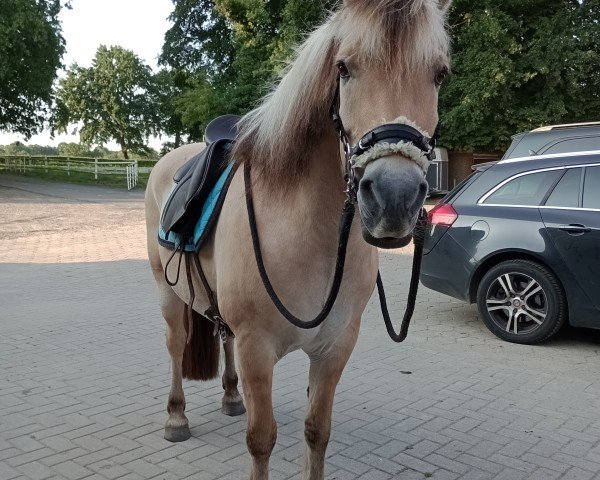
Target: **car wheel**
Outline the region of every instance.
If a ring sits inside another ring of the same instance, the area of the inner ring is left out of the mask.
[[[524,260],[509,260],[492,267],[483,277],[477,291],[477,306],[486,326],[497,336],[509,342],[528,344],[538,343],[548,339],[558,331],[567,318],[567,307],[565,294],[557,277],[545,267],[532,261]]]

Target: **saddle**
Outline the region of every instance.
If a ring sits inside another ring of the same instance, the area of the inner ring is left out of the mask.
[[[237,133],[237,127],[240,117],[235,115],[226,115],[217,118],[210,122],[205,131],[206,147],[182,166],[173,177],[174,187],[166,203],[161,217],[159,233],[159,244],[174,250],[181,248],[187,251],[198,251],[208,235],[218,216],[225,198],[226,191],[233,176],[233,163],[229,163],[229,156],[234,146]]]

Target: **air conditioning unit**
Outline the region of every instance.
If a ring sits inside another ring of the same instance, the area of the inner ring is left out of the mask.
[[[427,172],[426,179],[429,185],[429,195],[444,194],[448,192],[448,181],[449,177],[448,172],[448,151],[444,148],[435,148],[436,159],[432,161]]]

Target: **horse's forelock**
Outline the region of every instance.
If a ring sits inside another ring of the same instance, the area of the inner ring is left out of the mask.
[[[346,0],[340,14],[339,35],[368,62],[382,62],[387,71],[409,71],[416,68],[429,67],[439,56],[446,56],[449,42],[445,28],[445,12],[452,0],[381,0],[377,1],[361,0]]]

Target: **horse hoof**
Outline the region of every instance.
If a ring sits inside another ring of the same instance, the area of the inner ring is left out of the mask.
[[[246,411],[242,400],[237,402],[231,402],[233,403],[223,402],[222,405],[222,413],[228,416],[236,416],[243,415]]]
[[[191,433],[188,425],[177,427],[172,427],[166,426],[165,431],[164,438],[171,442],[182,442],[187,440],[191,437]]]

